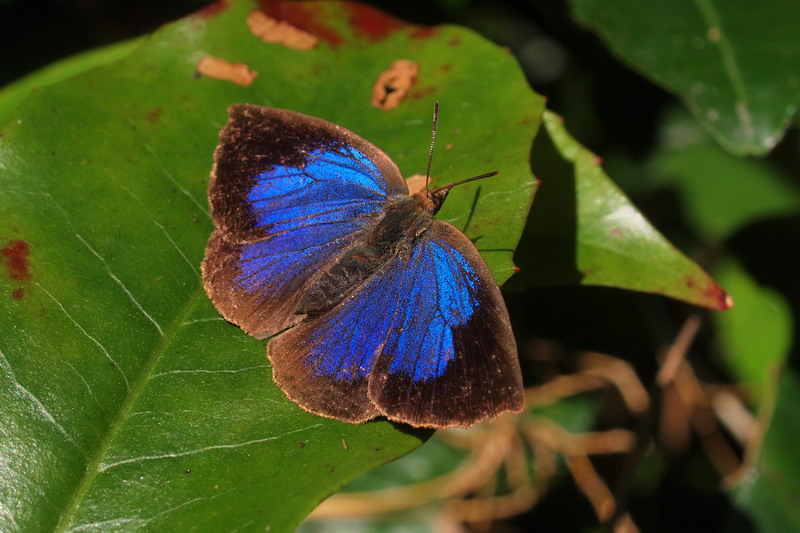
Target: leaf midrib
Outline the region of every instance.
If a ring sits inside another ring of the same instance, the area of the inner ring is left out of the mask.
[[[187,302],[160,338],[153,351],[134,382],[125,400],[121,405],[117,414],[110,425],[105,437],[101,442],[96,451],[88,462],[85,471],[72,496],[65,507],[54,530],[58,532],[67,531],[71,522],[98,474],[102,460],[111,446],[120,430],[128,418],[129,413],[145,387],[161,357],[176,336],[181,326],[199,300],[205,293],[202,284],[198,284],[191,294]]]

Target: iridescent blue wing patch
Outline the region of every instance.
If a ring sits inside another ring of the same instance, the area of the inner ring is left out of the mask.
[[[417,426],[468,426],[506,411],[519,411],[523,404],[521,375],[508,315],[496,282],[471,241],[449,223],[434,221],[430,229],[330,311],[302,322],[267,345],[275,380],[293,400],[311,412],[352,422],[361,422],[380,415]]]
[[[216,230],[209,241],[203,266],[204,281],[207,292],[225,318],[258,338],[269,337],[302,320],[305,315],[296,312],[298,303],[316,273],[339,256],[375,224],[391,198],[407,194],[407,188],[397,167],[386,154],[370,143],[345,129],[325,121],[290,111],[247,105],[230,107],[228,123],[221,132],[209,189],[209,199]]]

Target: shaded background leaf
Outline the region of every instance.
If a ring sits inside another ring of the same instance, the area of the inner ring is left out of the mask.
[[[574,11],[579,20],[593,28],[620,57],[649,78],[676,94],[723,147],[737,154],[765,154],[775,147],[796,113],[800,98],[800,45],[796,37],[800,29],[800,20],[787,14],[800,10],[797,0],[743,1],[730,2],[714,0],[649,3],[626,0],[612,2],[599,0],[573,0]]]

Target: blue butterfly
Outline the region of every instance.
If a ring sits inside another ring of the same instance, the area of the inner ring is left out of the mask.
[[[272,337],[267,349],[275,383],[306,411],[356,424],[380,416],[417,426],[436,427],[469,426],[506,411],[520,412],[523,405],[523,390],[516,346],[500,290],[474,244],[451,224],[433,219],[453,185],[410,195],[398,167],[381,149],[336,124],[291,111],[243,104],[230,107],[228,124],[221,131],[210,182],[209,199],[216,229],[210,237],[203,265],[204,288],[223,317],[257,338]]]

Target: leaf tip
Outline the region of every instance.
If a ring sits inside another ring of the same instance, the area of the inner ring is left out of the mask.
[[[732,296],[719,286],[716,282],[712,282],[712,284],[706,292],[714,305],[710,306],[713,310],[724,311],[733,307],[734,303]]]
[[[695,292],[696,298],[692,303],[714,310],[723,311],[730,309],[733,305],[733,299],[722,287],[709,277],[702,283],[698,283],[693,276],[685,276],[687,286]]]

